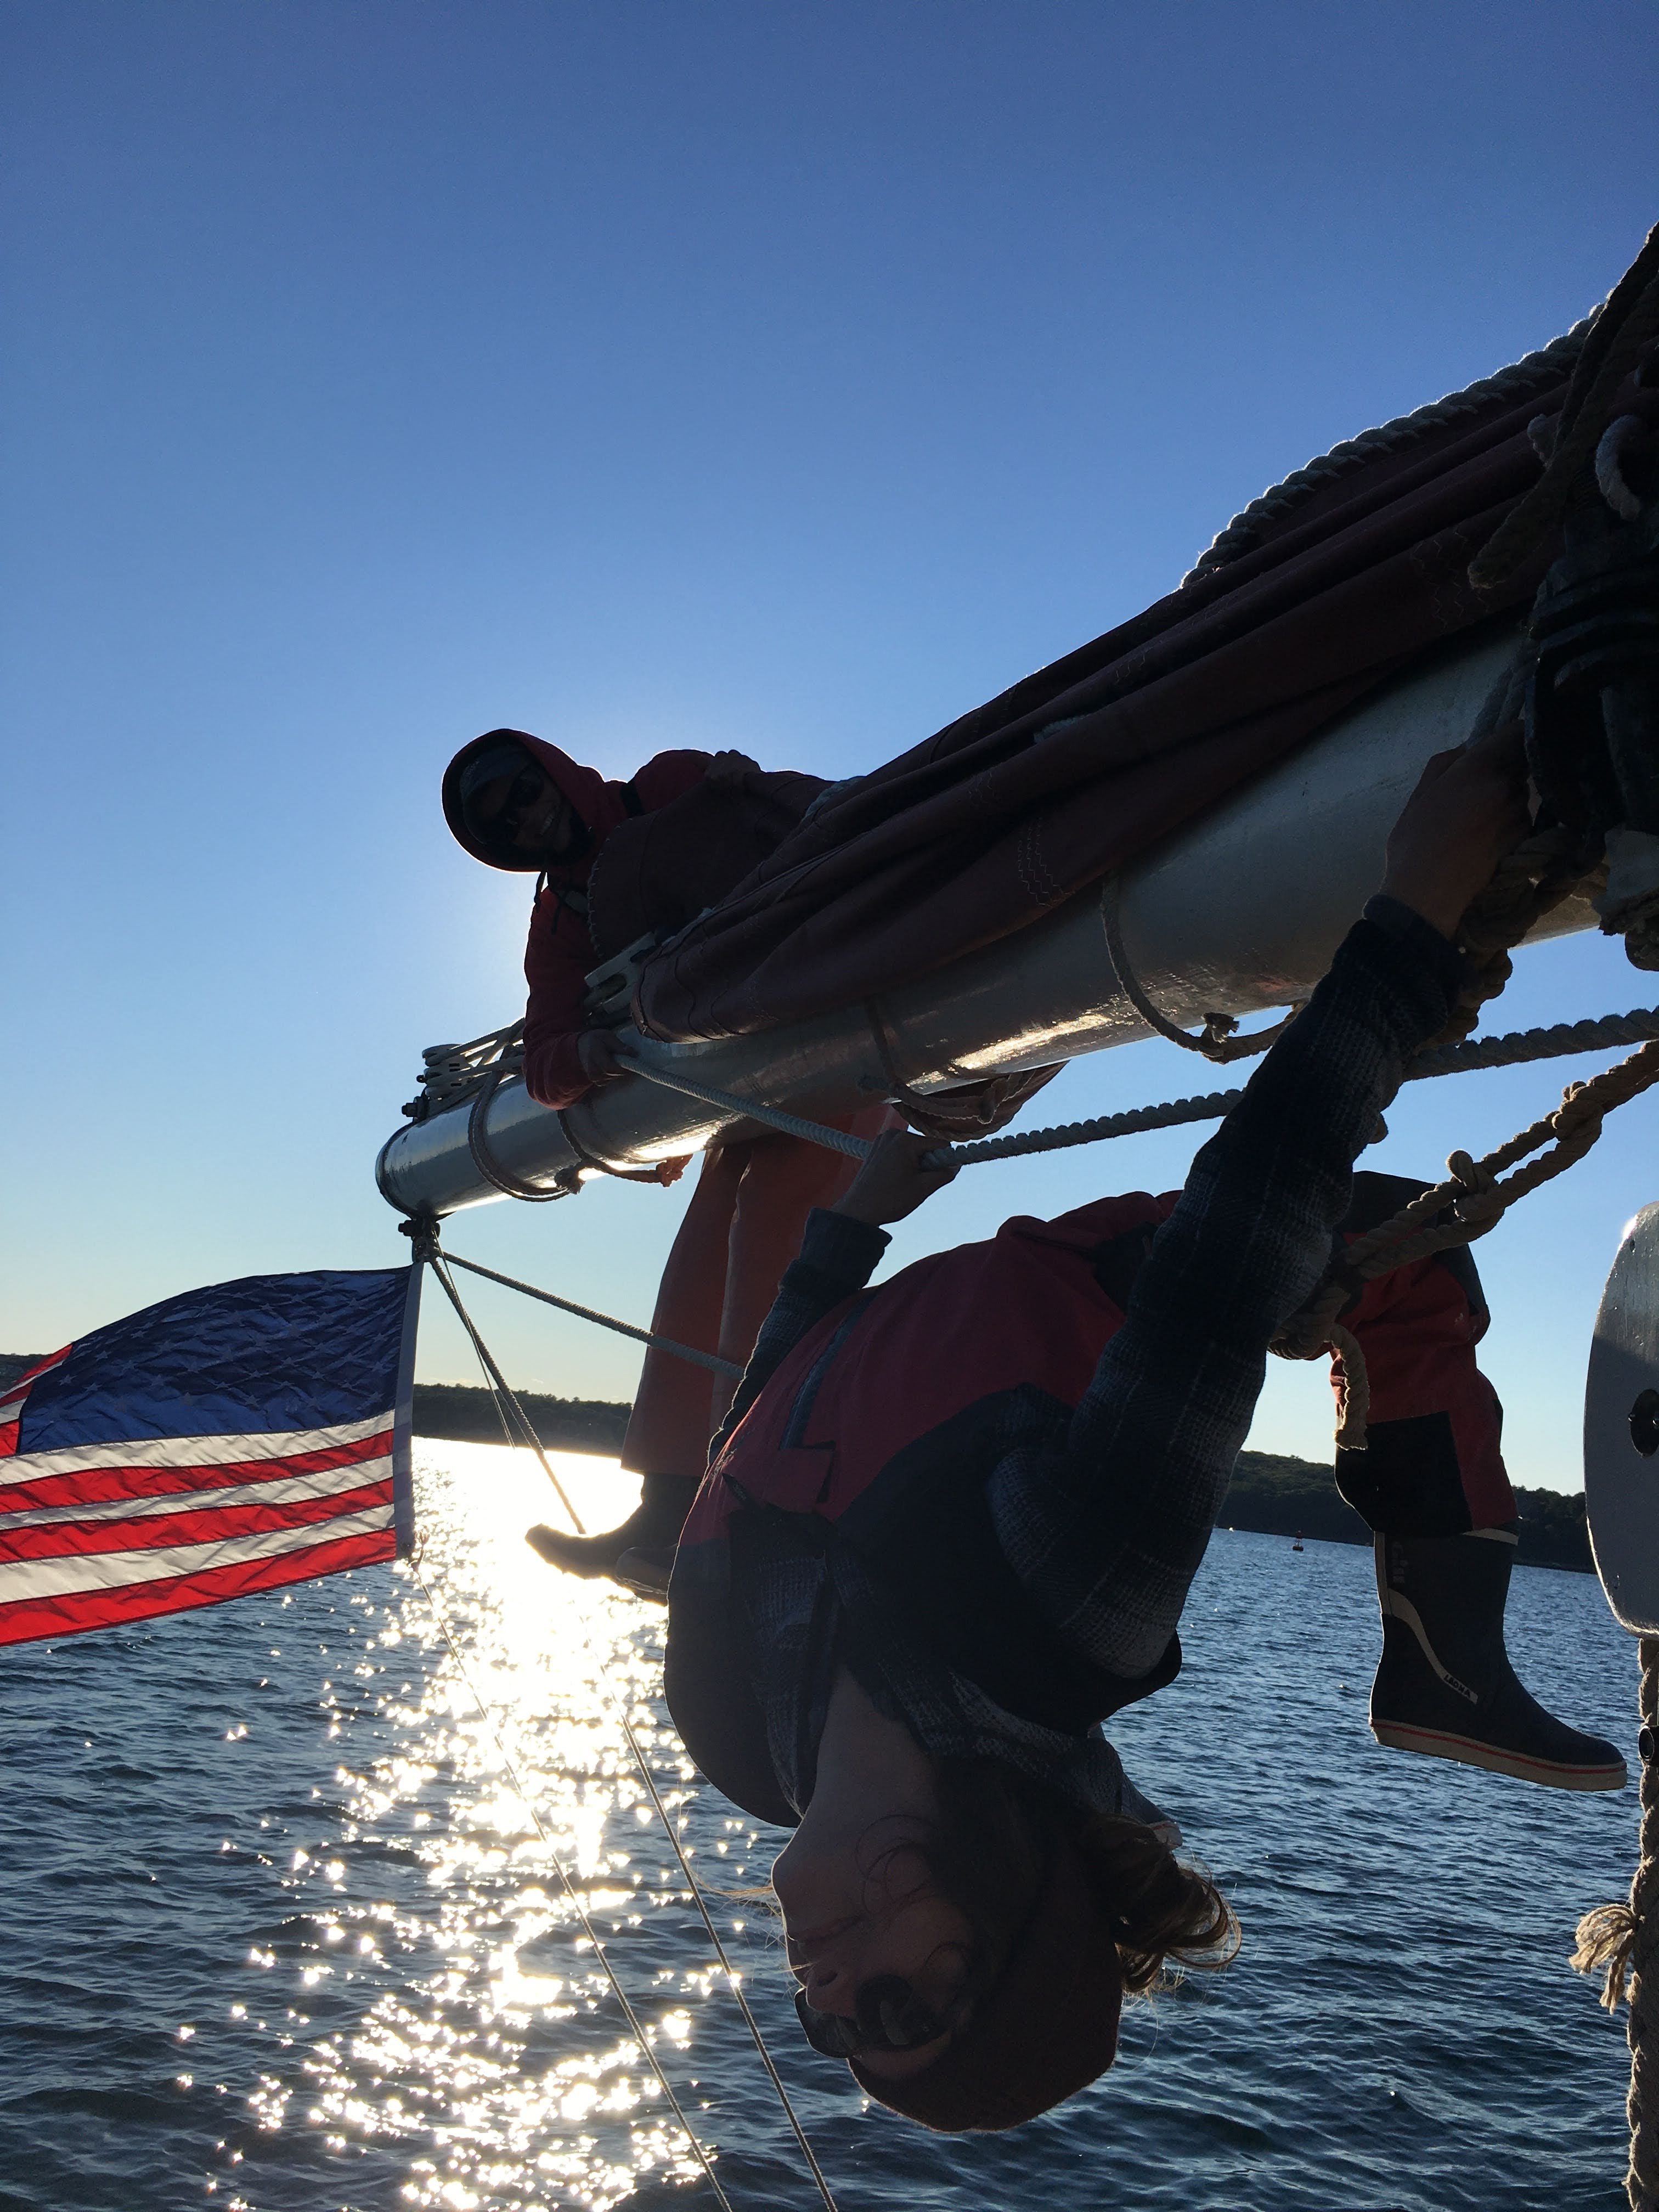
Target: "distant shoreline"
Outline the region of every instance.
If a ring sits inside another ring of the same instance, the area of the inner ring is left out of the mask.
[[[1369,1545],[1371,1532],[1338,1493],[1330,1468],[1291,1456],[1248,1451],[1241,1453],[1218,1525],[1245,1531]],[[1539,1489],[1517,1489],[1520,1515],[1519,1563],[1583,1571],[1593,1571],[1583,1492],[1569,1494]],[[540,1393],[520,1393],[520,1401],[544,1447],[607,1456],[619,1452],[631,1408],[624,1402],[568,1400]],[[477,1386],[417,1383],[415,1391],[416,1433],[432,1439],[501,1443],[504,1438],[491,1394]],[[4,1386],[46,1354],[0,1355],[0,1388]]]
[[[1248,1531],[1370,1545],[1372,1533],[1336,1491],[1331,1468],[1290,1456],[1246,1451],[1241,1455],[1221,1512],[1220,1525]],[[1521,1510],[1519,1563],[1587,1571],[1593,1571],[1582,1492],[1573,1496],[1535,1489],[1516,1491]],[[631,1408],[623,1403],[570,1401],[534,1393],[520,1395],[541,1442],[550,1449],[608,1454],[619,1450]],[[416,1433],[434,1438],[500,1443],[502,1433],[490,1394],[479,1387],[417,1384],[415,1407]]]

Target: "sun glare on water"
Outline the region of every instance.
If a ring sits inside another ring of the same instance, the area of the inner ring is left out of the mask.
[[[557,1500],[530,1454],[447,1443],[416,1448],[421,1545],[414,1574],[399,1573],[390,1606],[353,1596],[373,1618],[355,1684],[336,1683],[349,1763],[339,1767],[344,1859],[327,1863],[300,1852],[289,1881],[305,1892],[313,1929],[301,1978],[307,1990],[401,1951],[405,1960],[349,2033],[311,2042],[308,2123],[340,2147],[400,2139],[415,2150],[400,2196],[408,2206],[495,2212],[552,2203],[609,2208],[647,2185],[696,2180],[702,2171],[619,2008],[558,1872],[568,1873],[688,2112],[709,2144],[714,2079],[755,2068],[714,2008],[732,2007],[623,1734],[617,1707],[625,1706],[670,1813],[722,1888],[765,1877],[755,1828],[698,1786],[659,1702],[664,1613],[612,1589],[556,1575],[524,1544],[527,1525],[562,1520]],[[613,1462],[559,1454],[556,1469],[589,1528],[611,1525],[637,1494]],[[418,1906],[369,1897],[363,1886],[375,1860],[419,1863]],[[720,1898],[719,1922],[768,1942],[766,1917]],[[746,1981],[783,1982],[775,1947],[744,1953]],[[264,2128],[292,2125],[291,2079],[258,2111]],[[450,1650],[433,1607],[441,1607],[461,1663]]]

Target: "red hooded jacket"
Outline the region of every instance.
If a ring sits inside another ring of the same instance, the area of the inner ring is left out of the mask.
[[[459,775],[477,750],[504,738],[515,738],[554,780],[590,834],[582,854],[568,866],[547,872],[532,909],[525,961],[527,991],[524,1078],[532,1097],[550,1108],[564,1108],[591,1087],[580,1059],[580,1037],[589,1024],[583,1013],[586,975],[598,964],[580,893],[599,849],[617,827],[636,814],[657,811],[696,787],[706,775],[713,757],[701,750],[673,750],[657,755],[625,783],[607,780],[553,745],[521,732],[496,729],[463,746],[446,771],[441,792],[445,814],[454,836],[474,858],[506,872],[538,873],[535,860],[504,861],[474,841],[462,817],[459,799]]]

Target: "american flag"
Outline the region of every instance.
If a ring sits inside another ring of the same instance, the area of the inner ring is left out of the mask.
[[[407,1553],[414,1535],[410,1456],[418,1268],[252,1277],[182,1294],[78,1340],[0,1390],[0,1644],[55,1637],[204,1606]]]

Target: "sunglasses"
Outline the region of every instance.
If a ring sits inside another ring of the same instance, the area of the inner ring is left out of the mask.
[[[495,837],[509,842],[517,836],[523,815],[540,799],[547,781],[542,769],[533,763],[526,763],[510,786],[505,800],[489,826]]]
[[[958,2007],[942,2015],[917,1996],[908,1981],[897,1976],[885,1974],[860,1984],[854,1993],[854,2017],[817,2011],[808,2003],[804,1991],[796,1992],[794,2008],[811,2047],[827,2057],[848,2058],[869,2051],[901,2051],[921,2047],[945,2035],[954,2024]]]

